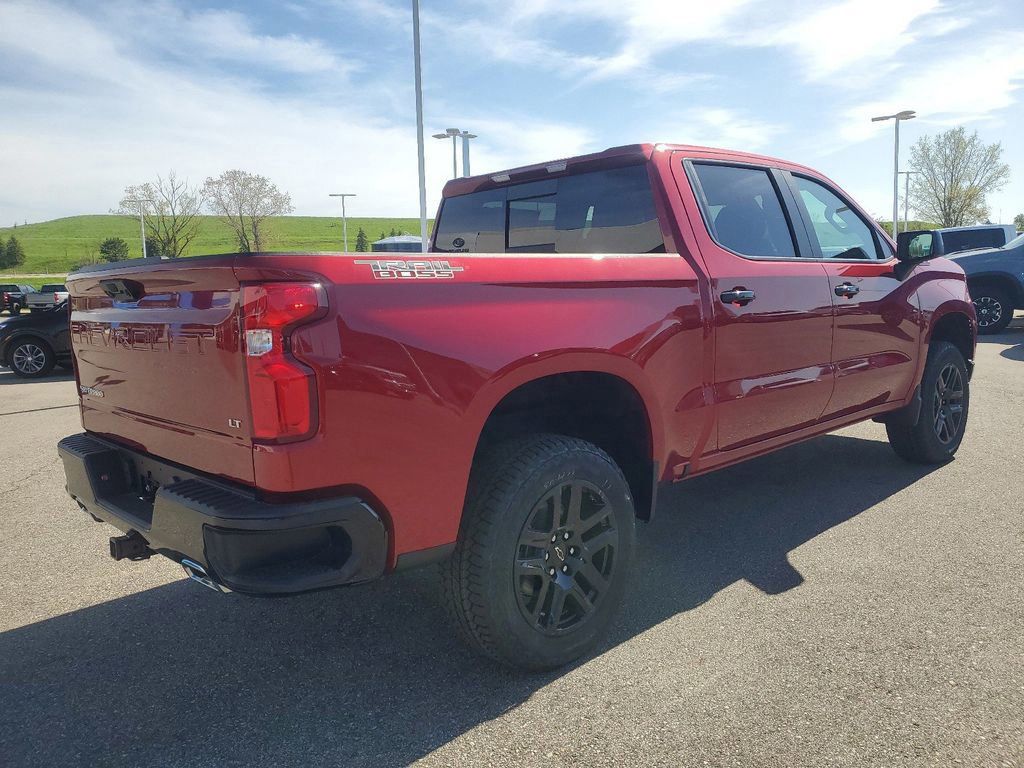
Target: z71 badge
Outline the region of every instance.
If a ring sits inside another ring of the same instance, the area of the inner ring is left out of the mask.
[[[371,266],[375,279],[449,279],[454,277],[455,273],[464,271],[464,267],[454,267],[446,260],[356,260],[354,264]]]

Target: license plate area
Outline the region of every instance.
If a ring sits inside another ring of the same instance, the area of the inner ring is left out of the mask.
[[[108,480],[100,485],[105,490],[96,497],[102,503],[117,511],[119,515],[129,517],[139,524],[140,530],[151,528],[156,495],[160,487],[178,482],[192,475],[180,472],[175,467],[164,462],[117,449],[115,466],[111,468],[111,474],[117,477],[99,478]]]

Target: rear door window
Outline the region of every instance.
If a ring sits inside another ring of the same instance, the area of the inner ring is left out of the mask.
[[[692,163],[698,183],[697,196],[700,201],[711,234],[718,244],[740,255],[759,257],[794,258],[796,254],[793,237],[777,191],[767,169],[706,163]]]
[[[567,176],[555,179],[511,185],[499,189],[448,198],[444,201],[438,222],[435,251],[450,252],[635,253],[664,252],[665,248],[646,166],[641,165]]]

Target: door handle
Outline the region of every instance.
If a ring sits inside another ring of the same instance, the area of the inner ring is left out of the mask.
[[[735,288],[731,290],[720,293],[721,302],[740,306],[744,306],[752,301],[756,298],[754,291],[741,288]]]
[[[835,286],[834,291],[835,295],[849,298],[854,296],[859,293],[860,289],[859,287],[849,282],[846,282]]]

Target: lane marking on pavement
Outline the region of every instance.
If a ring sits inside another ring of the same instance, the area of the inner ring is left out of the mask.
[[[78,403],[71,404],[46,407],[17,411],[0,413],[0,417],[4,416],[24,414],[72,407],[78,407]]]

